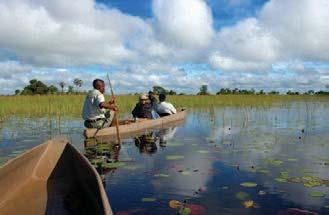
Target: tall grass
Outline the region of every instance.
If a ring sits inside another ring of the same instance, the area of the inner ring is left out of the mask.
[[[0,96],[0,122],[10,115],[29,117],[41,117],[45,116],[56,117],[80,117],[85,96],[86,95],[49,95],[43,96],[38,95],[34,96]],[[199,96],[187,95],[181,96],[175,95],[177,96],[168,96],[167,100],[178,107],[183,107],[192,108],[212,106],[243,106],[247,107],[254,106],[269,107],[275,105],[283,105],[292,101],[329,101],[329,97],[323,96],[297,96],[275,95],[223,95],[217,96],[213,95],[205,96]],[[130,112],[138,100],[138,96],[132,95],[119,95],[117,98],[117,103],[121,112]]]

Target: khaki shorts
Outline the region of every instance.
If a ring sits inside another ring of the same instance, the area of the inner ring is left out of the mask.
[[[87,121],[87,119],[84,123],[84,126],[87,128],[93,128],[100,129],[108,127],[110,127],[114,117],[115,112],[111,110],[111,111],[106,112],[105,115],[106,119],[105,117],[104,120],[92,121]]]

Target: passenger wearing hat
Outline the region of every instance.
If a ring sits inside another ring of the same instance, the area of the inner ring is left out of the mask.
[[[139,101],[136,105],[132,112],[132,114],[135,119],[138,118],[143,118],[152,119],[152,107],[151,102],[149,98],[148,94],[143,94],[139,96]]]

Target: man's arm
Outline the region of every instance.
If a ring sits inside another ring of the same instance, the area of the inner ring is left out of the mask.
[[[178,113],[177,112],[176,108],[171,104],[169,105],[170,107],[170,111],[174,114]]]
[[[108,109],[116,111],[118,110],[118,107],[112,102],[101,102],[99,105],[100,108]]]

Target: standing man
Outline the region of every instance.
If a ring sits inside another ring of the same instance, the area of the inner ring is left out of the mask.
[[[161,117],[170,115],[178,113],[177,112],[177,111],[173,105],[171,103],[167,102],[166,101],[166,95],[164,94],[159,94],[159,104],[157,106],[157,112],[160,116]]]
[[[105,84],[103,80],[99,79],[95,79],[93,82],[94,89],[88,92],[84,104],[83,109],[82,116],[85,121],[84,122],[85,127],[90,128],[95,128],[99,129],[111,126],[114,116],[116,110],[117,112],[117,106],[115,106],[114,101],[106,102],[104,96],[105,88]]]

